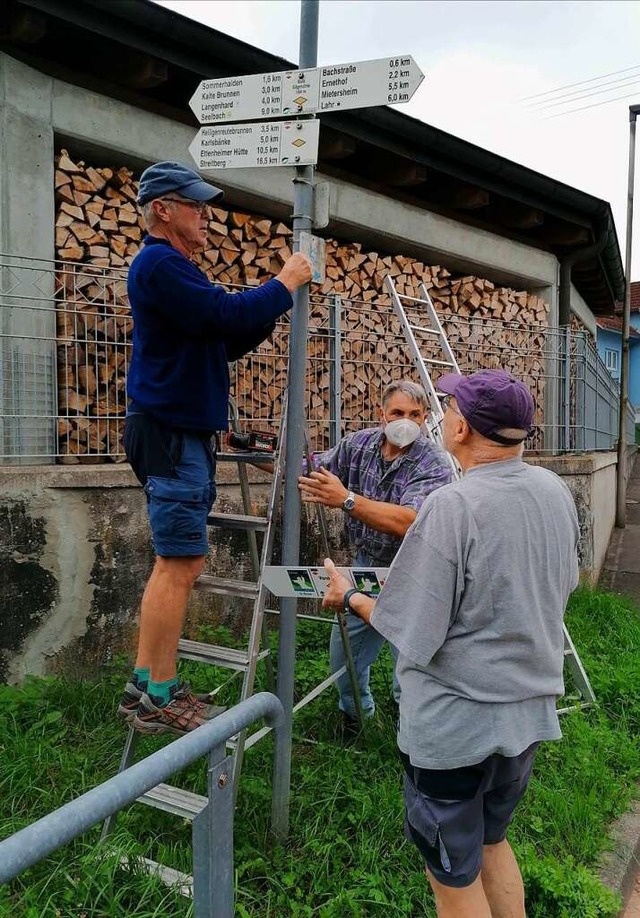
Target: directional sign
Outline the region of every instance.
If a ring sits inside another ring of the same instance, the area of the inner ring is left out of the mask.
[[[318,159],[319,122],[315,120],[300,121],[284,121],[202,127],[188,149],[199,169],[226,169],[244,167],[260,167],[289,165],[294,166],[316,164]]]
[[[276,117],[343,109],[350,109],[401,103],[409,101],[425,77],[411,55],[301,70],[278,72],[202,81],[189,103],[201,124]]]

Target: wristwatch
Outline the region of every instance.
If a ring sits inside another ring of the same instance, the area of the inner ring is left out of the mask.
[[[363,592],[360,590],[355,588],[351,588],[344,593],[343,602],[343,609],[344,613],[350,612],[358,617],[358,613],[353,610],[350,605],[351,597],[355,594],[360,594]]]
[[[355,506],[355,499],[356,495],[353,491],[349,491],[347,496],[343,502],[342,508],[345,512],[349,512],[353,510]]]

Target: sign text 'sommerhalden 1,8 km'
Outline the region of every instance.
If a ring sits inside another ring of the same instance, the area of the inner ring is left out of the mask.
[[[408,102],[425,77],[411,55],[335,65],[305,70],[288,71],[206,80],[200,84],[189,104],[201,123],[207,124],[287,116],[342,109],[350,109]]]

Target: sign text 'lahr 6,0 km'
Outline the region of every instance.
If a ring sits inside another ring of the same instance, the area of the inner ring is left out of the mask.
[[[258,122],[247,124],[216,125],[202,127],[189,147],[189,152],[200,169],[222,169],[244,167],[259,167],[288,165],[295,166],[315,164],[317,159],[319,136],[319,122],[315,120],[297,121]]]
[[[201,123],[209,124],[304,114],[342,109],[350,109],[408,102],[425,77],[411,55],[335,65],[304,70],[287,71],[205,80],[199,86],[189,104]]]

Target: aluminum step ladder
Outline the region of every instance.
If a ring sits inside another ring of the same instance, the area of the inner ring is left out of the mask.
[[[391,297],[394,310],[399,321],[415,366],[428,398],[431,411],[426,426],[428,435],[442,449],[442,422],[444,415],[437,389],[431,377],[432,373],[440,374],[451,372],[460,373],[459,366],[425,285],[421,283],[418,297],[398,293],[392,276],[386,275],[385,286]],[[575,702],[558,710],[559,714],[595,705],[596,698],[586,672],[567,629],[563,623],[565,661],[571,674],[573,684],[579,695]],[[457,479],[461,476],[461,471],[452,456],[445,451]],[[574,701],[573,696],[566,696],[568,700]]]
[[[268,640],[265,612],[268,591],[262,582],[261,570],[271,562],[283,476],[284,419],[275,454],[237,451],[218,451],[217,463],[233,463],[237,465],[243,513],[211,512],[206,523],[211,528],[246,532],[253,580],[244,581],[202,573],[193,585],[195,591],[242,599],[253,603],[247,646],[241,649],[181,638],[178,644],[177,658],[216,666],[243,674],[239,700],[244,700],[253,694],[258,664],[265,661],[267,687],[272,691],[274,685],[273,668]],[[184,818],[193,819],[206,805],[206,798],[183,789],[161,783],[140,798],[140,802]],[[265,517],[253,516],[247,465],[273,461],[273,474]],[[234,789],[237,794],[247,731],[242,731],[229,744],[235,753],[233,775]],[[140,734],[130,726],[118,770],[123,771],[132,764]],[[234,401],[230,399],[230,414],[231,428],[237,431],[239,427],[238,411]],[[113,815],[103,824],[102,839],[110,834],[116,821]],[[258,551],[257,532],[263,533],[262,548]],[[162,865],[157,865],[158,872],[162,873]]]
[[[270,594],[263,582],[262,571],[271,561],[284,473],[284,456],[287,406],[283,406],[282,420],[275,454],[259,452],[218,451],[217,463],[233,463],[237,465],[243,513],[210,512],[207,521],[209,527],[246,532],[253,580],[243,581],[202,573],[194,583],[194,590],[243,599],[253,603],[248,643],[245,650],[181,638],[178,645],[178,658],[225,668],[243,674],[239,701],[245,700],[253,694],[258,664],[265,661],[267,688],[273,692],[275,684],[265,613],[275,614],[274,610],[266,609],[267,598]],[[207,803],[207,798],[184,789],[161,783],[141,797],[140,802],[183,818],[194,819]],[[265,517],[253,516],[247,465],[272,463],[273,467],[271,487]],[[295,706],[294,712],[308,704],[345,673],[349,676],[356,697],[357,679],[343,615],[338,617],[346,664],[316,687]],[[267,727],[257,730],[248,737],[245,730],[228,741],[227,749],[234,753],[233,782],[237,796],[244,751],[272,730]],[[129,767],[133,763],[140,734],[130,726],[117,773]],[[239,432],[240,425],[237,407],[234,400],[229,400],[231,430]],[[328,548],[326,523],[322,506],[316,506],[317,512],[327,554]],[[170,881],[174,871],[149,861],[156,873]],[[111,833],[116,819],[114,814],[105,821],[102,832],[103,840]],[[258,551],[257,532],[263,533],[262,549]],[[300,617],[320,620],[319,617],[304,615]],[[312,460],[307,443],[307,460]]]

